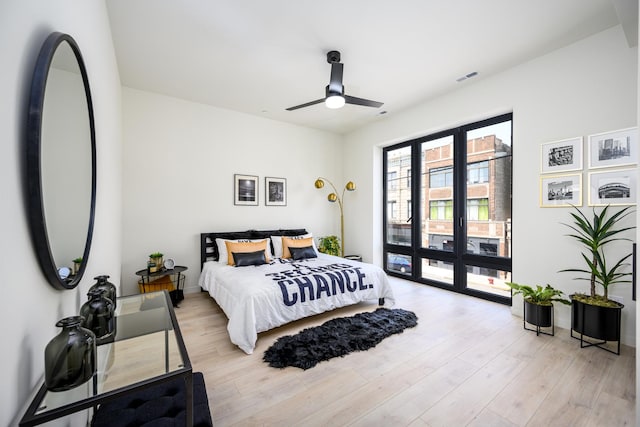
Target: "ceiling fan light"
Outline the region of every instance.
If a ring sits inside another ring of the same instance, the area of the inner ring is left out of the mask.
[[[325,100],[326,107],[332,109],[337,109],[343,107],[345,104],[345,99],[343,96],[339,95],[329,95]]]

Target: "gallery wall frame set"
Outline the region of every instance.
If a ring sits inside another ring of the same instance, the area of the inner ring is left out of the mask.
[[[241,206],[259,206],[259,180],[258,176],[242,174],[234,174],[234,205]],[[286,206],[287,202],[287,189],[286,178],[265,177],[265,206]]]
[[[286,206],[287,202],[287,189],[286,178],[265,177],[265,206]]]
[[[247,206],[258,206],[258,176],[239,174],[234,174],[234,205]]]
[[[638,132],[636,127],[630,128],[591,135],[588,138],[588,150],[589,156],[588,169],[628,166],[637,164],[638,160]]]
[[[589,206],[620,205],[637,205],[638,179],[637,165],[638,161],[638,128],[634,127],[589,135],[586,142],[588,174],[587,194]],[[576,137],[541,144],[540,207],[561,207],[582,206],[583,145],[585,145],[582,137]]]
[[[621,205],[632,205],[637,204],[637,200],[638,184],[637,186],[638,173],[637,168],[618,169],[614,169],[589,173],[588,180],[588,206]]]
[[[541,163],[541,173],[558,173],[572,171],[582,170],[583,166],[583,137],[577,137],[568,139],[546,143],[542,144]]]
[[[572,173],[570,174],[542,175],[540,179],[540,207],[561,207],[582,206],[582,173]]]

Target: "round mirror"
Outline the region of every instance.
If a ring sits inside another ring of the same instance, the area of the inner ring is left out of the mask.
[[[41,268],[51,285],[59,289],[72,289],[77,286],[85,270],[89,254],[93,228],[96,184],[96,157],[94,119],[89,85],[85,67],[79,48],[71,36],[60,33],[52,33],[45,41],[38,56],[32,82],[27,121],[26,157],[26,171],[28,212],[32,238]]]

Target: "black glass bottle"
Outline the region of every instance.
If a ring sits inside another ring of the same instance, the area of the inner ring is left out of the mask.
[[[116,286],[112,283],[107,280],[110,276],[108,275],[100,275],[93,278],[97,281],[89,290],[96,288],[105,289],[106,293],[105,297],[111,300],[115,308],[117,304],[116,297]]]
[[[115,332],[115,326],[114,305],[112,301],[106,297],[106,290],[103,288],[92,288],[87,293],[89,300],[83,304],[80,310],[80,314],[84,319],[81,326],[92,331],[96,337],[96,343],[99,345],[113,340]]]
[[[45,385],[49,391],[63,391],[71,389],[89,380],[94,374],[96,370],[96,339],[93,332],[81,327],[82,316],[73,316],[62,319],[56,323],[56,327],[63,327],[62,331],[48,343],[45,349]]]

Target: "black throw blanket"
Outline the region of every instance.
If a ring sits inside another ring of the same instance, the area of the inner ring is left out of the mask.
[[[402,333],[405,328],[417,326],[417,317],[413,312],[400,309],[377,308],[374,312],[359,313],[351,317],[332,319],[319,326],[305,329],[295,335],[280,337],[265,353],[263,359],[270,367],[283,368],[291,365],[305,370],[314,367],[317,363],[336,357],[341,357],[353,351],[362,351],[374,347],[385,338],[394,334]]]

